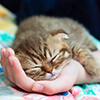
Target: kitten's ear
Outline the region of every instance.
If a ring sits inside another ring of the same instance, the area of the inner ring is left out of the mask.
[[[57,36],[56,37],[61,40],[64,39],[68,39],[69,37],[68,38],[68,33],[67,33],[62,29],[57,29],[59,30],[55,30],[51,32],[52,37],[53,36]]]
[[[69,38],[67,34],[63,33],[60,33],[55,36],[60,40],[64,39],[68,39]]]

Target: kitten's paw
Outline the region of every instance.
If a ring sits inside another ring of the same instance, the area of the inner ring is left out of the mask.
[[[99,64],[94,65],[93,63],[93,65],[86,68],[87,71],[90,75],[98,77],[100,76],[100,66],[97,65]]]
[[[100,68],[96,69],[95,68],[91,74],[92,75],[98,77],[100,76]]]

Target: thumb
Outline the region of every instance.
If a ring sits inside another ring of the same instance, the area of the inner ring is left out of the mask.
[[[53,81],[47,81],[35,82],[32,87],[32,90],[36,92],[44,93],[49,95],[56,94],[56,93],[68,91],[73,85],[74,82],[69,81],[71,82],[66,82],[68,81],[63,79],[59,80],[61,79],[57,79]]]
[[[78,76],[78,72],[76,71],[78,71],[76,67],[72,62],[71,64],[67,65],[68,66],[64,68],[64,69],[59,76],[59,77],[54,80],[50,81],[38,81],[34,83],[33,82],[32,89],[33,91],[43,93],[50,95],[55,94],[60,92],[64,92],[69,90],[75,83]]]

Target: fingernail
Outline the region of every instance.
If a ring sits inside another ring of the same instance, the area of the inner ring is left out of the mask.
[[[11,66],[12,64],[11,57],[9,57],[9,60]]]
[[[31,90],[38,92],[40,92],[44,89],[43,85],[37,84],[33,87],[33,89]]]
[[[6,50],[6,57],[8,57],[8,52]]]

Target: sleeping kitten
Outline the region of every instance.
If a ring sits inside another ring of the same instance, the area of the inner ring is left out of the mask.
[[[100,67],[93,56],[92,57],[91,51],[98,50],[92,42],[93,37],[89,34],[88,30],[85,29],[82,25],[75,21],[69,18],[59,18],[43,16],[36,16],[27,19],[20,24],[19,29],[16,35],[15,42],[14,40],[13,48],[15,52],[16,56],[19,60],[22,66],[22,67],[26,74],[28,76],[35,80],[52,80],[58,77],[63,68],[63,67],[67,67],[67,65],[70,61],[72,58],[78,61],[84,66],[86,70],[90,75],[99,76],[100,74]]]

